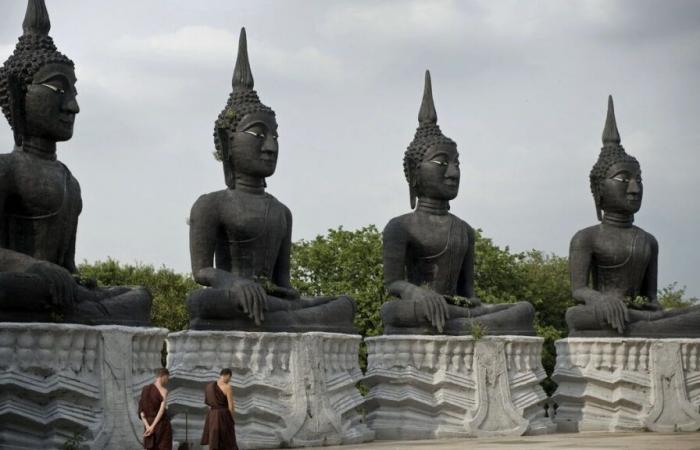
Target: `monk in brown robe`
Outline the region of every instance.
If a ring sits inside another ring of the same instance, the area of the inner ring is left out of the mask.
[[[143,423],[145,428],[144,435],[144,448],[147,450],[172,450],[172,430],[169,418],[166,412],[166,401],[168,392],[165,386],[168,382],[169,378],[169,372],[166,368],[157,369],[155,382],[144,387],[141,394],[138,411],[139,416]]]
[[[232,374],[231,369],[226,368],[221,370],[218,380],[207,384],[205,388],[205,403],[210,407],[205,421],[201,445],[209,445],[209,450],[238,450],[235,433],[235,426],[233,418],[235,407],[231,386],[229,384]]]

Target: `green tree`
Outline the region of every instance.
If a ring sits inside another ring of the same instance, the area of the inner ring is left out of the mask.
[[[686,299],[686,287],[679,288],[677,282],[673,282],[658,291],[658,300],[664,308],[683,308],[692,306],[698,303],[698,298],[692,297]]]
[[[90,264],[86,262],[81,263],[78,268],[82,277],[96,280],[99,286],[144,286],[149,289],[153,296],[153,302],[151,314],[153,325],[166,328],[173,332],[188,328],[189,319],[185,303],[188,293],[199,287],[190,276],[179,274],[164,266],[157,270],[152,265],[136,264],[122,264],[111,259]]]
[[[328,230],[327,236],[318,236],[312,240],[301,240],[292,244],[291,271],[292,284],[304,295],[313,296],[347,294],[355,300],[357,305],[355,324],[362,336],[375,336],[382,333],[382,325],[380,317],[381,306],[387,298],[383,285],[382,252],[382,241],[381,234],[375,226],[371,225],[354,231],[349,231],[342,228]]]

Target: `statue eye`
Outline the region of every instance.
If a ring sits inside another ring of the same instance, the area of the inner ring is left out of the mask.
[[[261,133],[257,133],[256,131],[250,130],[246,130],[243,132],[249,134],[258,138],[264,138],[265,136],[265,135]]]
[[[629,177],[628,177],[624,175],[617,175],[613,177],[613,180],[620,182],[627,183],[630,181]]]
[[[65,94],[65,90],[63,89],[47,83],[38,84],[51,90],[55,93],[61,94],[61,95]]]
[[[444,161],[436,160],[430,160],[430,162],[435,164],[441,166],[445,167],[449,165],[450,164]]]

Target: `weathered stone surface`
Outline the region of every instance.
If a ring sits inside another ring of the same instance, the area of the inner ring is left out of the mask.
[[[206,409],[204,402],[204,385],[215,379],[222,368],[229,367],[233,372],[232,382],[236,406],[235,417],[238,443],[244,448],[302,447],[365,442],[373,439],[374,434],[363,422],[362,416],[357,410],[363,400],[355,385],[362,377],[358,357],[361,337],[357,335],[318,332],[302,333],[277,333],[222,331],[195,331],[189,330],[168,335],[168,367],[170,371],[169,407],[176,443],[185,441],[185,414],[188,422],[187,433],[190,442],[197,444],[201,436]]]
[[[368,424],[376,433],[377,439],[427,439],[457,437],[513,435],[545,433],[553,430],[554,426],[545,413],[544,404],[547,398],[539,383],[546,377],[541,362],[542,339],[535,337],[511,336],[485,337],[477,341],[471,337],[425,336],[418,335],[402,336],[368,337],[368,369],[364,382],[371,387],[366,402],[368,410]]]
[[[168,330],[157,328],[143,328],[116,326],[92,326],[36,323],[0,323],[0,448],[17,449],[62,449],[65,442],[79,433],[85,438],[84,444],[90,448],[122,450],[142,448],[139,440],[143,432],[136,413],[138,397],[143,386],[152,381],[155,369],[161,366],[161,349]]]
[[[557,360],[553,378],[559,384],[553,398],[558,405],[555,421],[561,431],[628,431],[647,430],[664,432],[683,431],[694,431],[700,429],[700,339],[589,338],[568,338],[556,342]]]

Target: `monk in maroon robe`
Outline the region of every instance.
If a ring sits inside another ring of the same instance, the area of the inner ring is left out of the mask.
[[[156,372],[156,378],[155,382],[144,387],[139,401],[138,414],[143,423],[145,428],[144,435],[144,448],[147,450],[172,450],[172,430],[169,418],[166,411],[167,388],[165,389],[169,379],[169,371],[163,367]]]
[[[218,380],[207,384],[205,388],[205,403],[210,407],[205,421],[203,434],[201,444],[209,446],[209,450],[238,450],[235,433],[235,426],[233,416],[235,405],[233,398],[231,386],[229,384],[232,374],[231,369],[222,369]]]

